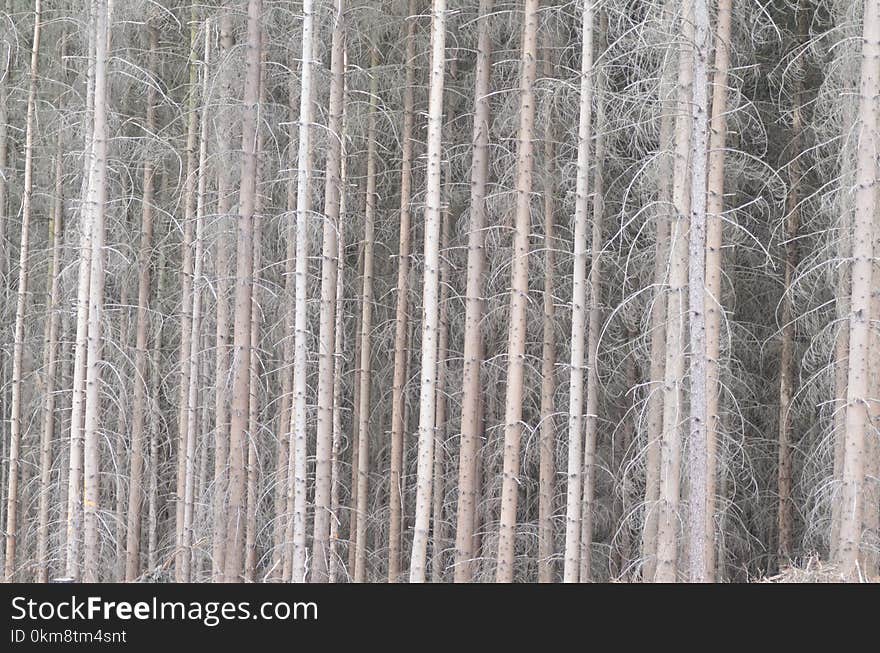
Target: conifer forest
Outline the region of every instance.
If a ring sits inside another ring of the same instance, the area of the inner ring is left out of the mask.
[[[880,0],[0,0],[0,542],[0,574],[6,581],[410,583],[530,582],[756,582],[814,570],[836,581],[880,581]]]

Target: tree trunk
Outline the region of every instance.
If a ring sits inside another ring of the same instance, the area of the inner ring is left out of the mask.
[[[100,396],[101,350],[104,279],[103,247],[104,243],[104,214],[107,192],[107,143],[108,137],[107,110],[109,102],[107,87],[108,42],[110,33],[108,0],[98,0],[96,4],[96,20],[93,141],[89,195],[89,209],[92,234],[89,285],[88,336],[83,441],[83,529],[84,551],[83,578],[84,582],[97,582],[99,578],[99,555],[98,510],[100,482],[99,427],[101,416]]]
[[[389,480],[389,546],[388,583],[397,582],[400,575],[402,506],[403,488],[401,483],[405,429],[405,390],[407,361],[408,307],[410,259],[411,205],[414,116],[415,50],[415,30],[418,16],[416,0],[409,0],[408,6],[405,59],[406,84],[403,99],[403,121],[400,188],[400,211],[398,265],[392,396],[391,455],[391,466]]]
[[[688,236],[691,206],[690,180],[688,175],[691,152],[691,107],[693,87],[693,6],[691,0],[684,0],[681,23],[681,40],[679,44],[678,98],[676,103],[675,146],[673,170],[673,202],[674,213],[671,217],[669,261],[669,279],[666,298],[667,304],[666,340],[664,382],[663,425],[660,449],[660,485],[657,539],[657,565],[655,576],[656,582],[675,582],[677,573],[677,540],[680,479],[683,401],[682,396],[685,373],[685,334],[688,315],[685,309],[685,297],[688,281]]]
[[[52,259],[48,275],[47,320],[45,344],[45,392],[43,402],[43,420],[40,447],[40,480],[37,549],[37,561],[38,569],[36,582],[48,583],[49,569],[48,551],[49,547],[49,515],[52,492],[51,474],[53,441],[55,433],[56,377],[60,320],[60,283],[63,227],[63,132],[59,131],[55,161],[55,189],[53,201],[53,212],[49,222],[49,238],[52,243]],[[62,44],[62,54],[66,49]]]
[[[333,401],[335,365],[336,289],[339,262],[337,258],[337,235],[341,228],[339,209],[342,136],[341,132],[344,74],[343,61],[345,0],[337,0],[331,47],[331,82],[328,125],[328,146],[326,159],[320,316],[318,351],[319,362],[318,379],[316,461],[316,483],[314,501],[314,538],[312,564],[312,582],[326,582],[329,566],[329,550],[331,467],[333,432]]]
[[[470,194],[464,345],[464,357],[462,379],[461,435],[460,439],[454,582],[469,582],[473,579],[474,531],[476,496],[476,459],[481,432],[480,409],[480,371],[483,355],[481,324],[484,310],[485,231],[487,220],[486,200],[489,159],[488,145],[490,122],[491,49],[492,45],[490,16],[494,5],[494,0],[480,0],[478,44],[474,96],[474,117],[472,141],[472,162],[470,174]]]
[[[522,41],[522,63],[520,83],[520,118],[517,148],[516,199],[512,260],[507,381],[506,385],[503,478],[498,543],[496,582],[512,582],[514,577],[514,559],[520,460],[520,443],[522,432],[522,402],[525,365],[526,313],[528,298],[528,272],[530,225],[530,196],[532,188],[535,107],[534,84],[536,76],[537,36],[540,0],[526,0]]]
[[[427,547],[430,524],[435,421],[436,417],[436,387],[439,308],[438,304],[439,286],[439,246],[441,226],[441,176],[444,78],[445,74],[446,0],[434,0],[432,10],[431,71],[429,93],[426,188],[424,218],[424,249],[422,338],[416,505],[409,582],[424,583],[426,579]]]
[[[257,188],[257,154],[256,147],[260,102],[262,0],[248,0],[246,72],[242,121],[242,158],[237,239],[233,353],[231,374],[233,383],[230,408],[229,465],[229,501],[227,543],[224,574],[224,582],[238,582],[242,573],[243,549],[246,515],[246,434],[250,394],[251,318],[253,283],[253,262],[254,218]]]
[[[6,523],[5,580],[10,583],[15,577],[15,563],[17,539],[20,535],[18,526],[20,455],[22,424],[22,392],[23,388],[24,326],[28,289],[31,208],[33,191],[33,159],[39,51],[41,24],[41,0],[36,0],[34,7],[34,28],[30,67],[25,135],[25,152],[24,185],[22,195],[19,270],[13,345],[9,462]]]
[[[571,344],[571,358],[569,392],[567,489],[566,494],[566,520],[563,579],[566,583],[578,582],[580,568],[579,564],[581,527],[580,522],[582,494],[583,435],[584,413],[583,415],[588,293],[587,280],[587,242],[591,121],[593,50],[593,2],[584,2],[582,27],[581,75],[578,138],[577,177],[574,224]]]
[[[692,120],[691,217],[689,236],[688,278],[690,367],[690,437],[688,449],[689,531],[688,548],[689,578],[691,582],[707,582],[707,549],[711,548],[709,535],[707,466],[714,466],[714,460],[709,461],[707,451],[707,362],[705,308],[707,183],[708,111],[708,65],[710,30],[710,21],[706,0],[694,0],[694,44],[692,56],[693,82]]]
[[[852,285],[850,309],[849,344],[846,420],[843,457],[839,540],[836,551],[841,573],[850,580],[857,580],[865,495],[865,463],[869,421],[868,406],[870,343],[870,311],[874,248],[873,237],[874,220],[877,204],[877,164],[876,157],[878,118],[878,79],[875,68],[880,55],[880,4],[867,1],[864,6],[862,57],[857,127],[858,133],[855,208],[853,220],[852,267]]]

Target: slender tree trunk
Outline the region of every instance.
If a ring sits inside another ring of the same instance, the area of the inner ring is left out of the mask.
[[[525,365],[526,313],[528,298],[528,270],[532,179],[535,108],[534,85],[536,76],[537,36],[540,0],[526,0],[524,11],[524,25],[522,40],[522,63],[520,83],[520,118],[517,149],[516,200],[512,260],[507,381],[506,385],[503,478],[498,543],[496,582],[512,582],[514,577],[514,559],[520,460],[520,442],[522,433],[523,391]]]
[[[792,554],[793,534],[791,419],[790,413],[794,388],[793,379],[796,372],[794,357],[794,308],[792,304],[792,284],[798,261],[798,255],[796,239],[800,221],[800,200],[801,166],[799,158],[802,154],[802,82],[800,76],[795,76],[794,106],[791,131],[791,146],[792,158],[788,165],[789,186],[786,201],[786,240],[785,265],[781,320],[782,340],[780,352],[778,458],[777,482],[778,498],[777,521],[777,559],[780,569],[788,563]],[[804,42],[807,12],[798,7],[799,42]],[[721,13],[719,13],[719,44],[716,48],[720,46]],[[718,175],[723,183],[723,169]],[[729,23],[729,5],[727,9]]]
[[[441,224],[441,180],[443,97],[445,65],[446,15],[446,0],[434,0],[432,11],[432,44],[428,120],[426,189],[424,217],[424,250],[422,339],[416,506],[409,582],[424,583],[426,579],[427,547],[430,524],[435,421],[436,417],[436,384],[439,310],[438,302],[439,288],[439,247]]]
[[[441,255],[440,272],[438,355],[437,365],[435,435],[433,481],[434,480],[432,518],[433,526],[431,547],[432,553],[431,567],[432,573],[431,581],[435,583],[442,582],[442,576],[445,569],[443,562],[443,552],[445,536],[445,523],[442,517],[445,494],[445,442],[447,414],[447,363],[449,340],[449,263],[447,255],[451,217],[448,202],[443,206],[442,217],[440,251]],[[450,175],[447,167],[447,177],[446,186],[448,190]]]
[[[839,540],[836,551],[841,572],[851,580],[857,580],[864,506],[866,442],[869,419],[868,411],[869,395],[870,326],[869,322],[874,251],[873,232],[877,203],[877,164],[876,157],[878,118],[878,80],[876,66],[880,53],[880,4],[866,1],[864,8],[861,72],[857,127],[858,133],[855,208],[853,222],[852,265],[846,422],[843,457]]]
[[[663,427],[663,383],[665,372],[665,355],[667,310],[666,291],[669,251],[670,216],[672,203],[672,179],[668,172],[672,165],[673,136],[675,103],[664,96],[667,88],[672,87],[670,65],[661,77],[661,109],[658,161],[659,207],[654,217],[656,223],[653,280],[654,286],[650,317],[650,356],[646,427],[645,482],[644,523],[642,538],[642,565],[641,578],[645,581],[653,581],[656,569],[657,539],[659,512],[660,480],[660,445]],[[670,11],[667,4],[666,11],[667,17]]]
[[[400,576],[402,506],[403,488],[401,483],[405,429],[405,391],[408,348],[408,305],[409,283],[413,143],[414,119],[415,47],[415,30],[417,23],[417,9],[416,0],[409,0],[407,18],[405,61],[406,84],[403,97],[403,122],[401,163],[399,240],[392,397],[391,452],[391,466],[389,480],[389,547],[388,582],[397,582]]]
[[[140,550],[141,518],[143,501],[144,433],[147,394],[147,352],[149,336],[150,309],[150,264],[152,245],[154,189],[154,164],[151,156],[147,156],[144,161],[141,236],[138,257],[138,302],[136,330],[135,375],[133,393],[133,402],[129,488],[127,523],[125,580],[130,582],[138,576],[140,568]],[[153,134],[156,128],[155,117],[156,91],[152,84],[147,88],[145,131]],[[148,24],[149,56],[149,73],[155,76],[157,69],[158,29]]]
[[[375,237],[376,193],[376,143],[378,88],[378,51],[372,50],[371,58],[370,102],[367,129],[367,163],[364,219],[363,254],[362,312],[360,326],[360,366],[359,421],[357,445],[358,451],[357,483],[358,487],[356,530],[356,551],[354,581],[360,583],[366,581],[367,525],[369,467],[369,437],[371,430],[372,416],[370,410],[372,371],[372,344],[371,340],[373,301],[373,277]]]
[[[588,295],[586,262],[587,258],[587,240],[591,122],[593,50],[593,4],[591,0],[584,3],[582,21],[581,79],[578,136],[577,179],[574,224],[571,348],[568,430],[568,459],[566,505],[566,521],[563,580],[568,583],[577,582],[580,569],[579,560],[580,551],[582,484],[584,404],[584,383],[586,356],[587,304]]]
[[[601,286],[602,278],[601,257],[604,246],[603,238],[604,220],[605,104],[603,98],[606,86],[605,75],[599,71],[594,80],[594,92],[599,98],[595,124],[596,138],[594,156],[595,164],[593,202],[593,216],[589,286],[589,309],[587,343],[587,407],[585,419],[584,468],[579,564],[579,582],[588,582],[592,580],[591,558],[595,507],[593,498],[598,431],[599,388],[598,371],[598,351],[602,318],[601,305],[602,291]],[[598,35],[600,52],[604,52],[607,47],[607,14],[603,11],[600,15]]]
[[[345,0],[337,0],[331,46],[331,82],[328,125],[328,145],[326,162],[320,314],[318,353],[319,360],[318,381],[316,459],[316,483],[314,501],[314,538],[312,564],[312,582],[326,582],[329,565],[329,547],[331,468],[333,429],[333,400],[335,361],[336,292],[338,268],[337,235],[341,227],[339,212],[342,110],[344,77],[343,58]]]
[[[313,121],[312,82],[314,23],[314,5],[312,0],[303,0],[303,10],[302,61],[297,172],[295,300],[294,331],[294,351],[292,433],[293,448],[290,455],[289,480],[289,490],[293,499],[291,576],[294,582],[305,582],[306,571],[306,469],[307,442],[306,423],[307,361],[308,355],[306,338],[307,274],[310,245],[308,227],[310,208],[311,161],[309,157],[311,145],[311,125]]]
[[[41,24],[41,0],[36,0],[34,7],[34,31],[31,55],[25,136],[25,155],[24,182],[22,195],[19,272],[13,345],[9,464],[6,521],[5,579],[10,583],[15,577],[15,562],[17,539],[20,535],[18,525],[20,458],[20,451],[22,427],[22,406],[24,339],[24,324],[28,291],[31,209],[33,190],[33,159],[39,51]]]
[[[254,582],[257,559],[256,545],[259,480],[259,456],[258,445],[261,428],[260,419],[260,370],[263,365],[260,355],[260,340],[262,320],[261,296],[260,289],[262,264],[262,212],[263,196],[256,190],[253,225],[253,285],[250,332],[251,344],[251,356],[249,366],[249,384],[250,388],[247,432],[248,436],[247,457],[246,499],[245,566],[244,582]],[[263,164],[261,158],[263,154],[263,130],[258,130],[256,143],[257,169],[257,189],[264,178]],[[260,106],[266,106],[266,64],[267,50],[261,52],[260,85]]]
[[[539,449],[538,583],[553,583],[555,568],[553,557],[555,552],[553,526],[556,466],[555,462],[556,436],[555,420],[556,408],[554,398],[557,385],[556,362],[556,320],[554,290],[555,283],[556,247],[554,216],[555,206],[555,162],[556,150],[555,143],[554,114],[550,113],[546,119],[544,135],[544,193],[543,200],[544,222],[544,272],[542,370]],[[549,79],[553,74],[552,52],[547,49],[544,62],[544,76]]]
[[[256,198],[257,156],[256,145],[260,105],[262,0],[248,0],[246,71],[242,120],[242,159],[237,238],[234,325],[231,410],[229,445],[229,502],[227,544],[225,559],[224,582],[239,582],[242,569],[246,514],[246,432],[250,394],[251,318],[253,283],[253,264],[254,218]]]
[[[705,313],[706,300],[705,285],[706,270],[707,158],[709,116],[707,95],[710,22],[706,0],[694,0],[694,22],[692,127],[691,218],[689,236],[688,276],[690,367],[690,439],[688,449],[689,501],[689,533],[688,548],[689,578],[691,582],[707,582],[707,550],[710,546],[709,532],[707,467],[715,464],[707,456],[707,359]]]
[[[666,293],[667,315],[664,381],[663,426],[660,450],[660,485],[657,539],[657,565],[655,576],[656,582],[675,582],[677,573],[677,545],[682,429],[685,414],[682,394],[685,375],[685,334],[688,315],[685,309],[685,297],[688,281],[688,235],[691,206],[690,180],[688,175],[691,152],[691,107],[693,87],[693,6],[691,0],[684,0],[681,16],[681,40],[679,45],[678,98],[676,103],[675,146],[673,172],[673,202],[674,213],[671,217],[669,260],[669,281]]]
[[[189,420],[188,415],[192,349],[198,345],[192,339],[193,305],[193,233],[195,222],[198,124],[196,87],[197,83],[196,37],[198,16],[196,6],[193,2],[190,14],[189,96],[186,145],[186,176],[184,182],[184,224],[182,248],[181,289],[180,351],[179,355],[180,377],[178,404],[178,437],[176,457],[177,469],[175,500],[175,577],[178,582],[182,582],[186,553],[184,546],[184,527],[187,443],[189,438],[188,429]]]
[[[717,460],[717,444],[720,422],[719,410],[720,382],[720,349],[723,306],[721,302],[722,284],[722,271],[721,250],[723,241],[722,216],[724,209],[724,183],[727,116],[728,77],[733,0],[719,0],[717,17],[711,122],[709,143],[706,218],[706,284],[705,311],[706,339],[706,458],[706,517],[705,580],[713,583],[715,567],[715,519]]]
[[[104,214],[107,191],[107,143],[108,137],[107,110],[109,102],[107,87],[108,42],[110,33],[108,0],[98,0],[96,6],[96,22],[92,169],[89,193],[89,208],[92,234],[89,285],[88,337],[83,442],[83,528],[84,550],[83,578],[84,582],[96,582],[99,577],[99,554],[98,509],[100,484],[99,429],[101,415],[100,398],[101,349],[104,279],[103,247],[104,243]]]
[[[333,427],[331,456],[330,529],[328,582],[337,583],[342,562],[337,550],[339,538],[340,513],[340,481],[339,458],[343,434],[342,409],[342,387],[344,354],[344,292],[345,230],[340,227],[337,237],[337,258],[338,262],[336,294],[334,345]],[[341,220],[346,218],[346,189],[347,179],[345,138],[346,134],[346,117],[345,102],[347,95],[344,83],[343,89],[341,139],[339,213]],[[346,69],[345,52],[343,49],[343,68]]]
[[[217,207],[219,230],[215,252],[216,300],[215,358],[214,451],[214,483],[212,501],[212,577],[215,583],[222,581],[225,567],[226,539],[228,521],[227,506],[230,397],[228,378],[230,367],[230,282],[229,271],[232,267],[232,249],[231,234],[234,230],[234,220],[231,214],[234,196],[234,168],[230,154],[233,148],[234,120],[229,116],[230,108],[226,107],[223,113],[223,122],[217,131],[217,146],[220,163],[217,178]],[[230,7],[225,5],[219,19],[220,65],[221,95],[231,104],[235,95],[234,82],[230,69],[235,45]]]
[[[185,456],[183,535],[182,547],[183,562],[180,574],[182,582],[191,582],[193,554],[192,550],[193,534],[196,442],[200,435],[198,427],[200,354],[202,317],[201,310],[204,292],[203,287],[205,200],[207,185],[207,161],[208,119],[204,105],[200,121],[195,223],[195,253],[193,262],[191,340],[188,376],[189,380],[187,400],[187,434]],[[208,94],[208,72],[210,68],[210,22],[207,18],[204,25],[205,35],[201,97],[203,105]]]
[[[37,583],[47,583],[49,574],[49,518],[52,489],[51,479],[53,442],[55,433],[56,373],[58,358],[58,345],[60,321],[60,283],[63,225],[63,131],[58,132],[55,162],[55,183],[52,214],[49,224],[49,237],[52,244],[52,259],[48,275],[48,283],[50,290],[48,294],[45,348],[45,392],[43,402],[43,420],[40,447],[40,480],[37,549]],[[62,54],[66,50],[62,41]]]
[[[460,441],[454,579],[456,583],[472,581],[473,575],[475,506],[476,502],[476,459],[481,431],[480,410],[480,371],[483,355],[481,323],[483,318],[484,306],[485,230],[487,219],[486,201],[489,158],[488,144],[490,120],[491,50],[492,45],[490,16],[494,4],[493,0],[481,0],[480,7],[475,89],[470,197],[464,344],[464,356],[462,380],[461,437]]]

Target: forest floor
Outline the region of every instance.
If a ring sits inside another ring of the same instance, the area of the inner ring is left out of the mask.
[[[801,566],[790,566],[785,568],[779,573],[770,577],[765,577],[757,581],[761,583],[841,583],[845,582],[843,575],[836,566],[820,559],[818,555],[813,555],[805,559]],[[863,577],[860,582],[869,583],[880,583],[880,577]]]

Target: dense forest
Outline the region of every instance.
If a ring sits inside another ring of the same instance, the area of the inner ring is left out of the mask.
[[[878,580],[880,540],[880,0],[90,0],[3,0],[0,27],[0,347],[2,574],[6,581],[347,582],[746,582],[817,566],[839,581]]]

